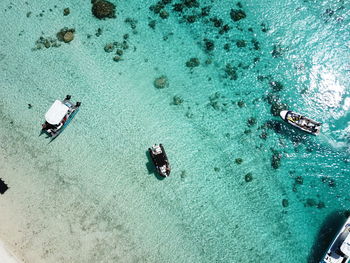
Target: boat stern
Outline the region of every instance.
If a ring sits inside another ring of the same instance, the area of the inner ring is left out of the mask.
[[[288,112],[287,110],[284,110],[280,112],[280,116],[284,121],[286,118],[286,116]]]

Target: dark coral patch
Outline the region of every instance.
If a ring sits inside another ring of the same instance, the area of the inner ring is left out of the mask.
[[[231,9],[230,15],[232,20],[236,22],[242,19],[246,18],[246,13],[241,9]]]
[[[115,8],[116,8],[114,4],[108,1],[104,0],[92,0],[92,4],[93,4],[92,8],[92,12],[95,17],[99,19],[111,18],[115,18]]]

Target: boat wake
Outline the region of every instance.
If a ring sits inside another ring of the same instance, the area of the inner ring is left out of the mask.
[[[331,131],[324,129],[324,133],[321,133],[319,136],[320,140],[324,141],[325,142],[334,149],[339,150],[344,150],[350,154],[350,137],[346,136],[344,133],[344,131]],[[335,136],[332,136],[331,133],[333,134],[334,132]]]

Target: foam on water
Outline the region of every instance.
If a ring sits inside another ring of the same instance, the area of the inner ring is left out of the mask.
[[[148,9],[155,1],[131,1],[117,3],[117,19],[101,21],[91,16],[91,2],[68,1],[48,4],[44,1],[14,4],[4,0],[0,5],[4,30],[1,37],[0,126],[0,174],[11,187],[0,200],[0,208],[5,212],[0,219],[0,237],[28,262],[292,262],[317,262],[324,248],[318,245],[320,232],[334,217],[341,218],[349,206],[349,165],[348,116],[350,98],[348,71],[349,8],[340,1],[250,1],[242,2],[247,18],[235,23],[230,18],[230,8],[238,8],[236,3],[200,1],[200,7],[211,6],[210,16],[199,18],[193,23],[187,23],[188,16],[196,14],[196,9],[185,9],[181,15],[168,6],[169,18],[163,20]],[[71,123],[53,143],[38,135],[43,116],[52,102],[72,93],[72,99],[82,101],[81,109]],[[276,100],[324,124],[321,136],[313,137],[295,130],[271,114],[271,107]],[[172,166],[172,177],[162,180],[154,176],[146,151],[149,146],[160,141],[164,144]],[[52,36],[65,26],[75,28],[75,40],[60,47],[32,51],[38,38]],[[112,61],[114,54],[104,52],[104,45],[116,41],[121,42],[125,33],[129,33],[128,46],[119,62]],[[209,18],[218,17],[232,29],[221,35]],[[153,80],[166,74],[170,87],[155,90]],[[190,69],[184,65],[192,57],[199,58],[200,66]],[[208,40],[214,41],[215,49],[207,52],[204,44]],[[238,48],[236,40],[246,40],[247,47]],[[62,10],[70,6],[71,14],[63,17]],[[183,99],[181,103],[174,103],[174,95]],[[153,20],[157,20],[154,30],[148,24]],[[134,31],[126,18],[137,25]],[[277,81],[283,85],[276,87],[270,83]],[[95,35],[99,27],[103,30],[100,36]]]

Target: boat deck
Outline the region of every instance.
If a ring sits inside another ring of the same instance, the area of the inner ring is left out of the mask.
[[[155,162],[157,166],[162,166],[167,164],[166,159],[163,153],[155,155],[153,155],[154,157],[154,162]]]

